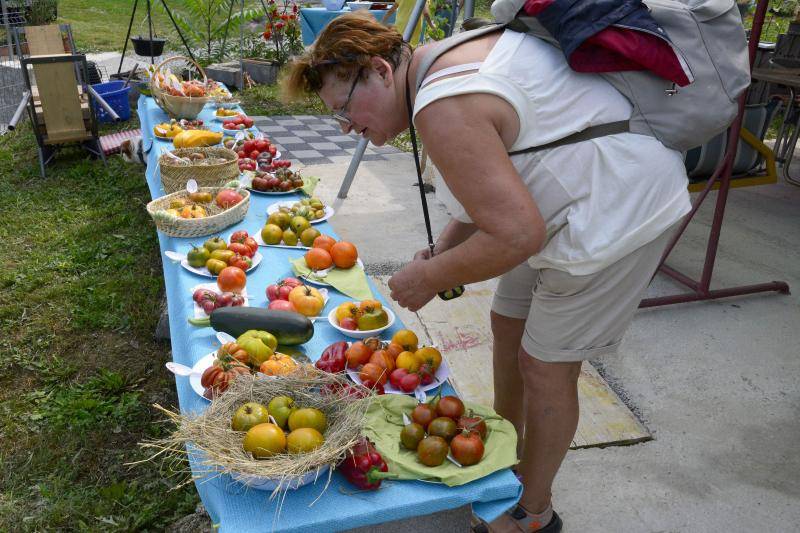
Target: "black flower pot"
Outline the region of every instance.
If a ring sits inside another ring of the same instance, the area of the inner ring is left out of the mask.
[[[139,37],[133,37],[130,39],[134,47],[134,51],[137,55],[145,57],[158,56],[162,55],[166,39],[160,38],[149,39],[141,36]]]

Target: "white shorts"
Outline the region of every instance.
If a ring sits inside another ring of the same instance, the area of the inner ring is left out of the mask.
[[[643,297],[674,228],[671,228],[654,240],[600,271],[589,275],[577,276],[555,269],[534,269],[526,262],[501,276],[493,299],[492,310],[497,314],[511,318],[526,319],[522,345],[527,353],[545,362],[576,362],[615,352]]]

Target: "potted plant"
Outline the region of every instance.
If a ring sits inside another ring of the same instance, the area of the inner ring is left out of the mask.
[[[301,32],[298,17],[299,9],[297,4],[292,0],[284,0],[280,5],[274,0],[269,0],[267,10],[267,19],[264,31],[253,36],[250,49],[247,53],[248,57],[242,59],[242,67],[255,83],[270,84],[276,82],[279,69],[287,62],[290,57],[303,51]]]

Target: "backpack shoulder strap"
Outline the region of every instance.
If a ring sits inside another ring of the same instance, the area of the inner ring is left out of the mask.
[[[558,46],[557,42],[534,17],[518,17],[508,24],[489,24],[476,29],[460,33],[437,43],[421,60],[417,70],[416,87],[418,91],[426,77],[427,72],[435,61],[445,53],[455,47],[463,43],[489,33],[502,30],[506,28],[523,33],[530,33],[552,44]],[[630,131],[629,120],[592,126],[563,138],[543,145],[531,147],[509,153],[510,156],[526,153],[530,153],[584,141],[600,137],[622,133]]]
[[[457,46],[463,43],[492,32],[501,30],[506,26],[499,24],[491,24],[480,28],[459,33],[447,39],[437,42],[425,55],[420,61],[417,71],[416,78],[416,88],[419,89],[428,71],[434,62],[445,53]]]

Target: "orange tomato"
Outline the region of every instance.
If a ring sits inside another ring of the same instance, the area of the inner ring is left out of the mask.
[[[340,241],[333,245],[330,250],[331,257],[336,267],[344,269],[349,269],[355,265],[358,257],[357,249],[353,244],[345,241]]]
[[[373,352],[374,351],[361,341],[356,341],[346,351],[347,366],[351,368],[356,369],[360,366],[368,362]]]
[[[399,354],[406,350],[403,346],[395,342],[392,342],[387,346],[386,351],[387,353],[392,356],[393,359],[396,359]]]
[[[330,253],[324,249],[320,248],[311,248],[305,255],[307,266],[313,270],[323,270],[331,267],[333,263]]]
[[[374,383],[378,383],[382,385],[387,382],[389,372],[385,369],[373,363],[367,363],[362,368],[359,374],[359,377],[363,382],[368,380]]]
[[[375,364],[385,369],[387,373],[391,373],[396,367],[394,358],[385,350],[377,350],[370,356],[369,363]]]
[[[231,292],[240,293],[245,288],[246,282],[246,274],[242,269],[233,266],[229,266],[222,269],[217,278],[217,286],[224,292]]]
[[[312,247],[315,248],[321,248],[329,252],[335,243],[336,245],[336,240],[328,235],[320,235],[313,240]]]

